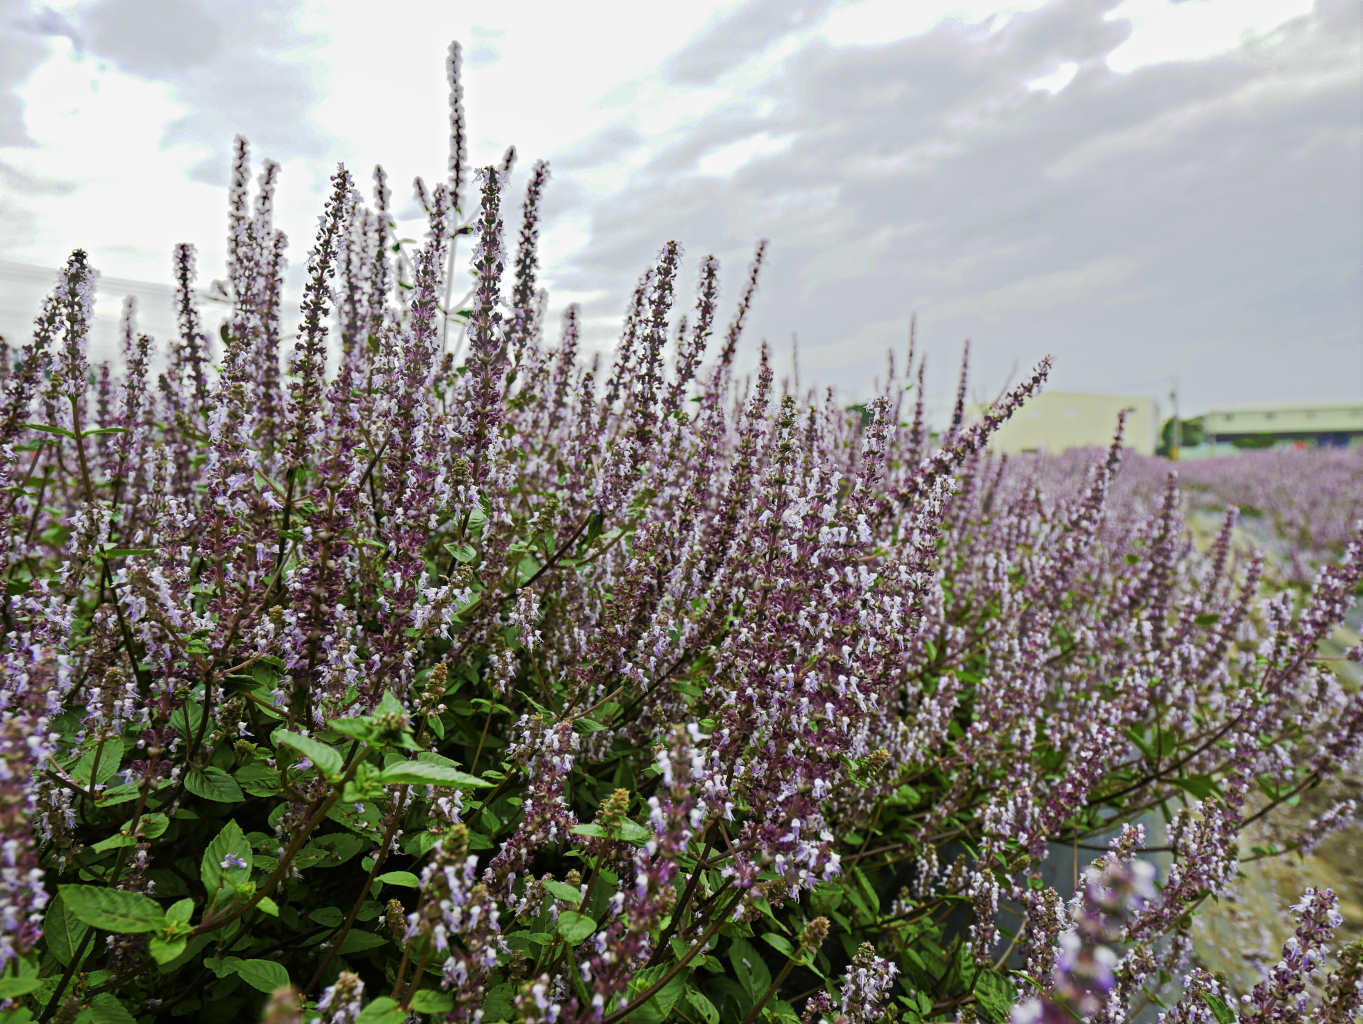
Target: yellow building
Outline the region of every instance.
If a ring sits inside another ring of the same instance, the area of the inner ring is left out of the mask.
[[[1124,438],[1125,447],[1140,454],[1153,455],[1158,442],[1159,418],[1156,400],[1147,396],[1139,396],[1047,391],[1028,400],[993,437],[990,448],[994,453],[1057,452],[1078,447],[1107,447],[1111,442],[1119,412],[1128,409]],[[976,418],[984,411],[976,409]]]

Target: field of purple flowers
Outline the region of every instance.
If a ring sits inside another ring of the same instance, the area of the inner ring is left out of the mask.
[[[1284,575],[1295,582],[1309,582],[1322,564],[1336,558],[1347,546],[1359,520],[1363,518],[1363,448],[1249,451],[1233,457],[1218,457],[1179,465],[1180,479],[1195,504],[1218,503],[1237,506],[1246,521],[1261,520],[1266,528],[1259,536],[1273,534],[1283,542],[1278,547]]]
[[[1113,505],[1128,514],[1144,514],[1152,508],[1169,472],[1176,472],[1189,514],[1237,509],[1237,524],[1274,557],[1274,570],[1284,581],[1308,585],[1323,566],[1337,560],[1345,551],[1363,517],[1363,446],[1343,449],[1309,449],[1281,448],[1172,463],[1164,459],[1130,455],[1113,491]],[[1098,453],[1073,450],[1055,456],[1021,458],[1025,471],[1016,467],[1012,475],[1017,480],[1035,480],[1044,490],[1071,488]]]
[[[535,257],[537,209],[549,170],[534,165],[514,257],[503,246],[502,196],[514,157],[480,171],[468,201],[457,45],[451,48],[451,155],[447,182],[418,189],[430,226],[406,281],[381,168],[369,204],[339,167],[313,244],[297,336],[281,337],[284,235],[271,224],[277,165],[265,162],[252,210],[247,143],[238,140],[229,204],[229,318],[210,332],[193,300],[195,249],[176,248],[180,335],[162,350],[125,310],[121,365],[88,365],[85,348],[97,278],[83,251],[73,252],[25,345],[6,348],[0,368],[0,533],[7,583],[1,622],[0,1010],[16,1021],[626,1022],[1133,1021],[1163,998],[1165,1022],[1353,1021],[1363,1003],[1363,946],[1333,948],[1341,917],[1329,889],[1306,888],[1281,960],[1241,993],[1196,961],[1191,923],[1237,876],[1240,831],[1350,765],[1363,743],[1363,695],[1346,689],[1317,652],[1363,583],[1363,529],[1305,591],[1265,589],[1262,558],[1234,563],[1231,516],[1206,552],[1191,542],[1175,482],[1161,479],[1151,507],[1122,501],[1121,439],[1067,484],[983,456],[991,432],[1044,384],[1047,361],[977,422],[928,439],[913,346],[863,420],[834,397],[778,389],[764,348],[755,380],[739,382],[731,369],[764,249],[726,330],[717,330],[717,263],[703,259],[694,310],[672,319],[682,251],[670,241],[637,285],[611,365],[581,365],[575,307],[549,343]],[[473,236],[475,283],[467,309],[448,309],[454,244]],[[1341,806],[1298,828],[1265,856],[1307,851],[1348,816]],[[1062,848],[1093,862],[1060,886],[1045,882],[1044,862]],[[1158,842],[1138,823],[1154,812],[1168,821]]]

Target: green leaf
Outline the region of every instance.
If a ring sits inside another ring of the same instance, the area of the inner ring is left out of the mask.
[[[142,815],[138,823],[137,831],[143,838],[150,839],[158,838],[166,832],[170,824],[170,819],[163,813],[147,813]]]
[[[510,949],[522,951],[533,957],[537,955],[539,951],[550,944],[554,938],[553,934],[548,932],[536,932],[525,929],[521,929],[505,933],[505,939]]]
[[[67,884],[59,887],[59,892],[70,913],[89,926],[113,932],[126,934],[156,931],[164,925],[164,915],[159,903],[145,895],[93,885]]]
[[[137,841],[130,835],[120,832],[109,836],[93,845],[90,849],[97,853],[103,853],[114,849],[135,846]]]
[[[420,1013],[439,1014],[447,1013],[453,1009],[453,994],[427,989],[417,990],[410,1002],[410,1009]]]
[[[353,954],[386,945],[389,940],[371,932],[357,931],[351,930],[343,941],[338,952],[342,954]]]
[[[355,1019],[355,1024],[402,1024],[406,1017],[405,1011],[392,999],[388,997],[380,997],[365,1007]]]
[[[143,814],[139,820],[130,819],[123,824],[118,832],[95,844],[92,849],[99,853],[112,849],[136,845],[137,840],[134,834],[134,824],[143,837],[151,839],[161,836],[168,829],[170,822],[168,817],[161,813]]]
[[[24,959],[20,959],[16,961],[22,974],[14,975],[9,974],[7,969],[6,975],[0,978],[0,999],[7,999],[24,995],[37,989],[46,979],[40,978],[34,966]]]
[[[148,951],[153,959],[158,964],[167,964],[174,960],[184,952],[188,939],[184,936],[178,936],[169,938],[153,934],[149,941]]]
[[[99,749],[99,759],[96,765],[96,747],[91,747],[67,769],[73,780],[87,787],[91,781],[101,785],[118,772],[124,749],[120,738],[113,737],[105,740],[103,749]],[[92,771],[95,775],[92,781]]]
[[[29,429],[41,432],[74,439],[76,435],[72,432],[63,428],[48,425],[33,423],[26,423],[22,425]]]
[[[859,869],[853,869],[853,876],[858,885],[866,903],[870,909],[873,917],[879,915],[880,905],[878,894],[865,873]]]
[[[240,958],[233,956],[210,956],[203,959],[203,965],[213,972],[220,979],[230,977],[233,973],[233,967]]]
[[[263,959],[241,959],[232,965],[232,970],[249,985],[261,992],[272,993],[278,988],[289,985],[290,980],[286,969],[277,962]]]
[[[1217,1020],[1218,1024],[1232,1024],[1236,1019],[1236,1015],[1224,1001],[1214,994],[1203,992],[1199,995]]]
[[[312,762],[327,779],[334,780],[340,777],[343,771],[344,761],[341,754],[333,748],[313,738],[280,729],[273,734],[273,740],[276,746],[287,746],[295,750]]]
[[[603,826],[595,822],[575,826],[570,830],[575,834],[598,838],[617,838],[640,846],[647,842],[653,835],[650,831],[629,819],[623,819],[615,830],[608,830]]]
[[[392,765],[382,770],[379,777],[384,785],[405,784],[452,786],[467,788],[490,787],[492,784],[469,774],[447,766],[423,761],[408,761]]]
[[[127,783],[111,787],[95,798],[97,806],[104,807],[114,806],[138,799],[141,787],[139,783]]]
[[[104,560],[123,557],[135,557],[155,554],[158,549],[152,548],[137,548],[118,547],[101,550],[100,555]]]
[[[308,918],[325,927],[332,928],[340,927],[345,918],[341,910],[333,906],[326,906],[312,911],[308,914]]]
[[[729,959],[734,968],[736,977],[754,1001],[762,996],[769,987],[771,980],[770,972],[757,950],[744,939],[736,938],[730,944]]]
[[[190,700],[184,703],[181,707],[172,717],[172,724],[187,738],[197,734],[203,719],[203,708],[198,702]],[[201,636],[190,636],[187,646],[192,653],[209,654],[209,649]]]
[[[718,1024],[720,1017],[717,1009],[707,996],[695,989],[688,989],[686,993],[686,999],[689,1005],[699,1014],[705,1024]]]
[[[516,567],[518,573],[517,586],[523,586],[541,569],[541,562],[531,554],[524,554]]]
[[[332,833],[321,836],[304,846],[297,856],[294,864],[301,869],[320,867],[327,868],[339,866],[354,857],[369,846],[369,840],[357,835],[348,833]]]
[[[485,1019],[492,1021],[507,1020],[513,1012],[514,985],[505,982],[491,987],[486,994],[483,1005]]]
[[[63,966],[69,966],[76,952],[89,928],[69,911],[62,897],[58,895],[49,902],[44,919],[44,937],[48,948]]]
[[[547,891],[556,897],[577,904],[581,899],[581,893],[578,887],[573,886],[567,883],[555,880],[547,880],[542,883]]]
[[[281,779],[280,772],[261,763],[253,762],[238,769],[235,773],[235,778],[240,787],[252,796],[265,797],[277,795],[281,789]]]
[[[1145,737],[1143,731],[1132,727],[1125,730],[1125,734],[1140,751],[1144,755],[1146,759],[1153,762],[1156,758],[1154,747]]]
[[[252,859],[252,852],[247,838],[234,820],[229,820],[205,850],[201,860],[201,880],[211,900],[220,889],[232,890],[250,879]],[[245,868],[231,867],[223,870],[222,865],[229,855],[245,863]]]
[[[583,547],[588,547],[600,536],[603,530],[604,522],[603,513],[599,512],[594,512],[590,515],[584,536]]]
[[[597,922],[590,918],[578,912],[569,910],[560,914],[557,923],[557,931],[568,946],[574,947],[583,941],[597,929]]]
[[[477,560],[479,556],[476,548],[471,545],[462,545],[446,544],[446,549],[452,557],[463,564],[469,564]]]
[[[186,948],[174,960],[160,965],[159,969],[163,974],[176,971],[191,961],[196,960],[208,945],[214,941],[213,935],[203,934],[189,939]]]
[[[982,1015],[995,1024],[1001,1024],[1009,1019],[1012,1007],[1016,1000],[1016,993],[1013,986],[1005,976],[992,970],[985,970],[976,976],[976,1001]]]
[[[674,977],[631,1015],[630,1020],[639,1024],[662,1024],[670,1019],[672,1009],[685,990],[685,977],[681,973]],[[631,981],[630,990],[631,1000],[651,986],[670,968],[666,963],[637,973]]]
[[[765,941],[783,955],[789,958],[795,957],[796,950],[790,941],[785,937],[773,932],[767,932],[762,936]]]
[[[1178,786],[1199,799],[1205,800],[1219,792],[1219,787],[1215,779],[1210,774],[1195,774],[1173,780],[1174,785]]]
[[[221,768],[209,766],[201,770],[191,770],[185,778],[185,787],[190,793],[210,801],[229,803],[240,803],[244,798],[242,790],[235,779]]]
[[[186,924],[191,920],[194,906],[193,900],[189,898],[183,898],[165,910],[165,921],[181,924]]]
[[[385,884],[413,888],[420,888],[420,881],[417,875],[406,871],[390,871],[378,876],[375,880]]]
[[[629,819],[622,819],[619,828],[619,837],[628,842],[638,845],[644,844],[654,837],[654,833],[649,829]]]
[[[350,738],[368,742],[376,736],[376,729],[373,722],[364,718],[355,718],[353,719],[341,719],[328,722],[326,727],[332,731],[341,734]]]
[[[90,1003],[88,1020],[93,1024],[137,1024],[136,1019],[112,993],[105,992],[94,996]]]

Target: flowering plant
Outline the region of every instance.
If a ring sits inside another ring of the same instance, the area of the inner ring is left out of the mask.
[[[670,321],[682,252],[670,241],[635,289],[612,365],[579,365],[577,308],[568,308],[558,344],[546,344],[534,243],[547,165],[532,170],[508,296],[502,205],[515,155],[477,175],[476,213],[464,220],[465,153],[457,45],[450,49],[452,129],[448,182],[416,186],[430,229],[413,257],[394,239],[385,174],[376,168],[371,208],[339,167],[310,254],[299,329],[287,347],[280,328],[284,237],[270,217],[277,166],[266,162],[251,210],[248,148],[238,139],[230,195],[228,316],[212,337],[193,299],[194,248],[177,247],[179,334],[161,357],[125,307],[122,367],[88,366],[85,347],[97,274],[76,250],[23,345],[0,360],[0,534],[7,583],[0,618],[4,863],[0,876],[0,997],[11,1020],[519,1021],[939,1021],[1051,1012],[1118,1022],[1169,981],[1189,977],[1186,1014],[1233,1012],[1189,957],[1189,918],[1236,874],[1238,829],[1350,762],[1363,742],[1363,701],[1314,657],[1363,581],[1363,534],[1305,595],[1268,596],[1258,627],[1261,563],[1229,563],[1230,517],[1207,555],[1190,545],[1172,479],[1149,514],[1112,514],[1122,430],[1075,494],[1046,495],[1027,476],[982,454],[992,431],[1044,383],[1048,360],[971,425],[928,439],[914,345],[863,416],[776,382],[765,345],[755,380],[739,383],[732,366],[765,246],[712,363],[704,362],[717,311],[717,262],[704,259],[694,314]],[[1303,999],[1302,976],[1323,970],[1328,897],[1308,893],[1302,937],[1245,1020]],[[1341,1021],[1358,1009],[1358,955],[1348,954],[1322,984],[1321,1012]],[[1056,851],[1099,850],[1122,830],[1082,888],[1045,875]],[[1163,811],[1173,861],[1157,885],[1138,864],[1154,853],[1134,823]],[[475,239],[469,306],[449,302],[454,244]]]

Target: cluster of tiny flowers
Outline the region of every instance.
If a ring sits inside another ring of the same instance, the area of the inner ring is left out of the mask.
[[[35,770],[55,749],[40,691],[14,692],[6,685],[0,687],[0,807],[0,972],[14,956],[29,952],[41,937],[43,915],[48,899],[43,870],[39,863],[37,838],[34,833],[36,804]],[[49,837],[57,825],[51,811],[45,819]],[[23,679],[10,677],[9,684],[19,684]]]
[[[1128,918],[1155,897],[1153,865],[1141,860],[1125,860],[1112,856],[1086,870],[1081,891],[1077,893],[1069,927],[1059,935],[1059,953],[1052,972],[1050,991],[1015,1006],[1011,1024],[1053,1024],[1092,1017],[1104,1007],[1117,982],[1113,971],[1118,959],[1114,946],[1121,938]],[[1127,837],[1128,843],[1140,840],[1136,837]]]
[[[1284,943],[1279,961],[1267,970],[1264,977],[1252,992],[1243,997],[1240,1012],[1240,1024],[1269,1024],[1306,1019],[1307,986],[1324,965],[1329,944],[1343,920],[1335,893],[1329,889],[1317,890],[1308,886],[1300,902],[1292,908],[1297,922],[1297,929]]]
[[[840,1005],[838,1011],[830,1017],[821,1017],[821,1024],[871,1024],[880,1017],[883,1005],[888,998],[895,979],[899,973],[899,967],[892,962],[877,956],[874,947],[864,942],[858,949],[844,978],[840,993]]]
[[[362,1011],[364,983],[358,975],[348,971],[343,971],[334,983],[325,990],[319,1000],[317,1006],[320,1016],[313,1017],[310,1024],[354,1024]]]
[[[285,985],[277,989],[271,994],[261,1012],[260,1024],[302,1024],[302,998],[298,990],[291,985]]]

